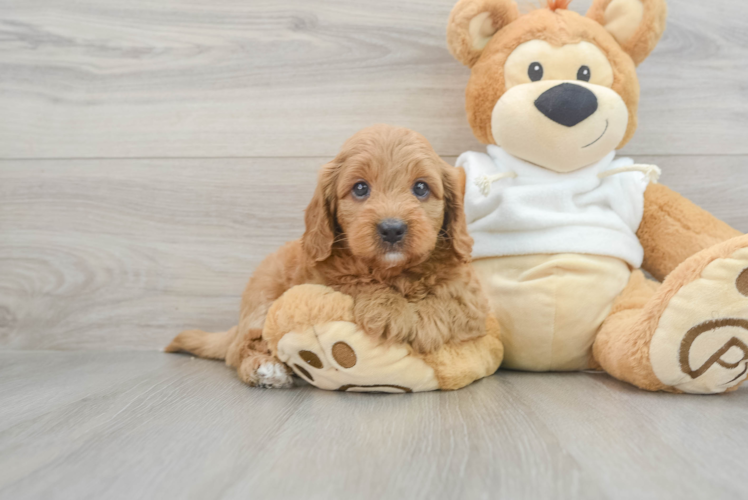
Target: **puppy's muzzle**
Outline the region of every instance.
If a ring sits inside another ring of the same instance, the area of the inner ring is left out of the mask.
[[[563,83],[549,89],[539,96],[534,105],[541,113],[554,122],[567,127],[572,127],[583,121],[595,113],[598,108],[598,100],[594,93],[588,89],[579,85],[568,83]]]
[[[401,241],[407,232],[408,226],[404,221],[397,219],[385,219],[378,224],[377,229],[380,236],[383,242],[393,245]]]

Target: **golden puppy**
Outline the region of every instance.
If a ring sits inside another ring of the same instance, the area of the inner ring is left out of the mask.
[[[442,161],[424,137],[408,129],[379,125],[360,131],[347,141],[335,159],[322,168],[316,190],[305,214],[306,230],[301,239],[288,243],[262,262],[250,280],[243,295],[239,324],[227,332],[209,333],[194,330],[180,333],[167,348],[166,352],[187,351],[202,357],[222,359],[237,369],[240,379],[252,386],[283,387],[292,385],[291,372],[269,353],[261,334],[269,306],[289,288],[304,283],[323,284],[354,297],[354,319],[366,333],[387,342],[406,342],[419,352],[428,353],[448,342],[459,342],[484,335],[488,305],[469,261],[472,246],[463,211],[464,179],[460,171]]]

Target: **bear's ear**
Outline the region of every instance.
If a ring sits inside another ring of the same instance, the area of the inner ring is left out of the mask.
[[[449,49],[453,56],[465,65],[471,67],[478,59],[482,51],[492,36],[502,28],[515,20],[520,16],[515,0],[460,0],[453,9],[448,23],[447,38]]]
[[[667,12],[666,0],[594,0],[594,1],[586,16],[601,24],[618,42],[624,51],[630,55],[636,65],[644,61],[658,43],[665,29]]]

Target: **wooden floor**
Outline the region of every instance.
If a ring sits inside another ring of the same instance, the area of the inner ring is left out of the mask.
[[[338,393],[300,387],[288,390],[247,389],[222,363],[154,352],[94,352],[0,351],[0,499],[265,498],[346,498],[369,499],[497,498],[518,499],[746,498],[748,431],[748,390],[717,397],[683,396],[645,393],[599,374],[578,373],[559,375],[502,372],[460,391],[399,396]]]
[[[408,126],[424,134],[448,162],[467,149],[481,149],[468,127],[463,106],[468,71],[452,59],[445,47],[445,25],[454,0],[81,0],[73,2],[0,0],[0,498],[678,498],[748,498],[748,388],[720,398],[645,394],[602,375],[501,373],[459,392],[401,396],[343,395],[301,387],[286,391],[250,390],[221,364],[155,352],[183,328],[223,329],[235,324],[240,292],[259,259],[302,231],[302,211],[311,195],[317,171],[358,128],[379,122]],[[670,0],[670,24],[661,45],[639,69],[642,91],[639,131],[623,153],[664,168],[663,181],[745,233],[748,229],[748,6],[743,0]],[[571,7],[584,12],[591,0],[574,0]]]

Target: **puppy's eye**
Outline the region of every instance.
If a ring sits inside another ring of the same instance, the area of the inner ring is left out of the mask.
[[[369,186],[366,182],[360,181],[353,186],[352,190],[352,194],[355,198],[359,199],[363,199],[369,196],[370,190]]]
[[[591,76],[591,72],[589,67],[585,65],[584,65],[579,68],[577,75],[577,80],[588,82],[590,81]]]
[[[534,62],[529,65],[528,71],[528,75],[531,81],[535,82],[540,81],[543,77],[544,72],[543,67],[539,62]]]
[[[429,186],[425,182],[421,181],[417,181],[413,186],[412,190],[415,196],[421,199],[425,199],[429,195],[430,191]]]

